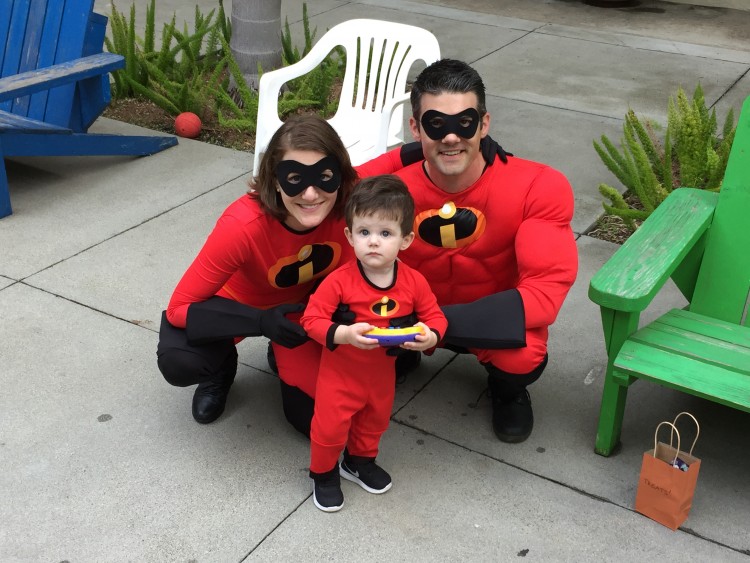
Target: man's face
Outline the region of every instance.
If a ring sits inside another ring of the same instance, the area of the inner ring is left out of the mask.
[[[479,126],[470,138],[464,138],[456,132],[447,131],[444,137],[436,140],[430,137],[435,135],[435,129],[426,131],[422,123],[410,117],[410,127],[415,140],[421,142],[427,165],[427,170],[432,180],[440,187],[449,191],[461,191],[476,181],[484,168],[484,161],[480,151],[480,140],[488,134],[490,117],[488,113],[480,118]],[[420,118],[442,114],[449,116],[464,114],[467,109],[472,108],[476,110],[478,102],[475,93],[444,93],[438,95],[424,94],[421,99],[421,114]]]

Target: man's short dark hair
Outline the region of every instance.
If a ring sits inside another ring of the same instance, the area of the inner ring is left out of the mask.
[[[421,116],[421,99],[423,94],[438,95],[444,93],[468,93],[472,92],[477,96],[477,109],[481,117],[486,114],[485,89],[484,83],[477,71],[463,61],[451,59],[441,59],[426,67],[418,76],[413,84],[410,96],[413,116],[418,122]]]
[[[352,230],[354,216],[365,216],[378,215],[386,219],[399,222],[402,236],[405,236],[412,232],[415,212],[414,201],[405,184],[400,178],[394,175],[381,175],[366,178],[360,181],[355,187],[346,204],[344,213],[347,227]]]

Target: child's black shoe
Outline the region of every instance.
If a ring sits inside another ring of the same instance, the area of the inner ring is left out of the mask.
[[[382,494],[389,490],[392,486],[392,481],[389,474],[375,463],[374,459],[369,459],[360,463],[356,463],[345,458],[340,465],[340,475],[348,480],[358,484],[367,491],[374,494]]]
[[[313,490],[313,500],[316,507],[325,512],[334,512],[338,511],[343,507],[344,497],[341,488],[338,467],[334,467],[334,469],[328,472],[320,474],[310,474],[314,481]]]

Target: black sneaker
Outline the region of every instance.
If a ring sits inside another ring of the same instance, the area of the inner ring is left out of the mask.
[[[525,441],[531,434],[533,427],[533,412],[528,391],[525,389],[518,395],[510,401],[503,401],[498,397],[492,396],[492,408],[493,414],[492,419],[494,431],[499,440],[508,443],[519,443]]]
[[[313,491],[313,500],[316,507],[325,512],[334,512],[338,511],[343,507],[344,499],[340,484],[340,474],[335,471],[331,471],[314,478]]]
[[[340,475],[346,479],[359,485],[368,492],[375,494],[381,494],[387,492],[392,486],[392,481],[389,474],[372,460],[361,463],[355,464],[350,461],[343,460],[340,465]]]

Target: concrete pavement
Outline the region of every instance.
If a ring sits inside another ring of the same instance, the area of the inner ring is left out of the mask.
[[[344,482],[345,508],[333,515],[315,509],[307,476],[308,444],[288,427],[281,412],[277,381],[266,366],[264,340],[248,339],[240,345],[240,369],[224,415],[214,424],[200,427],[190,416],[191,389],[171,388],[161,377],[154,362],[160,311],[222,210],[245,190],[252,155],[184,139],[178,146],[148,158],[27,158],[7,162],[14,215],[0,220],[0,360],[3,388],[0,400],[1,561],[279,561],[283,560],[448,561],[601,561],[748,561],[750,555],[747,415],[643,382],[630,388],[620,454],[606,459],[592,453],[605,359],[598,309],[585,296],[590,277],[618,247],[584,235],[602,211],[598,182],[615,182],[594,153],[591,142],[603,134],[618,140],[627,107],[664,122],[668,97],[681,85],[691,92],[698,80],[720,117],[750,94],[750,11],[644,1],[640,11],[595,8],[577,2],[457,1],[323,0],[308,6],[317,34],[348,18],[367,17],[413,23],[436,33],[443,55],[472,62],[486,80],[492,135],[517,155],[549,163],[567,174],[575,190],[580,273],[550,337],[550,365],[531,391],[537,424],[528,442],[503,445],[492,434],[485,372],[473,359],[439,350],[398,388],[394,416],[379,458],[395,479],[390,493],[376,497]],[[642,455],[652,442],[655,424],[684,410],[694,413],[703,426],[695,452],[703,461],[690,519],[675,533],[632,511]],[[159,18],[192,19],[194,7],[159,0]],[[684,301],[671,286],[656,301],[646,320]],[[301,1],[281,4],[296,34],[301,34]],[[145,132],[140,128],[101,118],[93,131]],[[136,1],[138,14],[144,17],[146,0]],[[203,11],[217,5],[211,0],[200,0]],[[96,0],[99,10],[109,14],[107,2]]]

